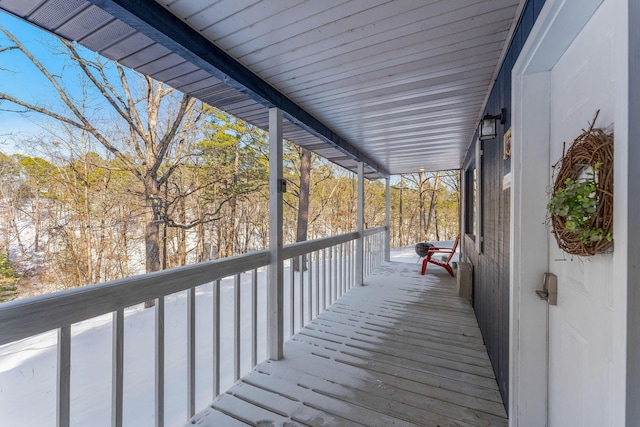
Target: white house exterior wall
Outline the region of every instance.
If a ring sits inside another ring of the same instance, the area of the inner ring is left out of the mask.
[[[637,159],[630,158],[629,133],[634,105],[629,103],[629,4],[636,0],[548,0],[514,69],[513,102],[513,148],[511,294],[511,374],[510,423],[514,426],[550,425],[611,426],[637,425],[637,419],[631,419],[634,388],[626,385],[638,381],[636,369],[627,370],[627,346],[638,347],[637,338],[630,334],[631,342],[627,342],[627,330],[636,328],[629,324],[627,308],[636,296],[628,291],[636,286],[637,279],[628,274],[638,258],[638,231],[631,221],[639,217],[628,196],[636,179]],[[614,252],[585,260],[562,255],[553,238],[540,239],[540,219],[545,217],[545,202],[551,181],[550,168],[561,156],[563,140],[569,145],[600,108],[599,126],[611,126],[615,132]],[[552,271],[559,276],[558,307],[545,307],[531,295],[533,288],[540,287],[542,271]]]

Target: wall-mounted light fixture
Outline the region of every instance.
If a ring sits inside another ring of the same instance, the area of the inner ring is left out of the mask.
[[[484,116],[480,122],[479,127],[479,140],[494,139],[497,135],[497,122],[499,119],[501,124],[504,124],[506,119],[506,109],[502,108],[500,114],[492,116],[488,114]]]

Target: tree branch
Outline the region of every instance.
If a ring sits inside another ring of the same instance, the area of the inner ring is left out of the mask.
[[[87,117],[79,111],[75,104],[60,85],[56,79],[42,64],[38,59],[34,57],[18,39],[0,24],[0,29],[33,64],[52,85],[60,98],[73,114],[80,122],[77,122],[71,119],[53,112],[44,108],[28,103],[19,100],[6,94],[2,94],[0,100],[5,99],[30,109],[81,129],[89,132],[100,141],[103,145],[123,162],[138,178],[142,177],[133,163],[104,137],[100,132],[91,125]]]
[[[158,150],[155,157],[156,161],[152,168],[154,171],[158,170],[171,144],[174,139],[179,128],[186,114],[193,106],[196,100],[188,95],[184,94],[181,101],[179,111],[173,119],[170,127],[163,137],[158,145]]]

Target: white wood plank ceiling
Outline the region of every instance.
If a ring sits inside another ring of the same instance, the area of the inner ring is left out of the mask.
[[[166,0],[157,2],[172,15],[248,69],[249,81],[261,82],[278,100],[282,95],[292,102],[293,108],[309,115],[285,114],[289,119],[284,137],[308,148],[354,171],[357,159],[365,160],[367,177],[382,175],[459,168],[477,125],[483,107],[525,0]],[[273,99],[242,86],[242,80],[211,67],[200,60],[198,48],[176,40],[183,35],[166,28],[153,28],[154,9],[164,9],[148,4],[140,6],[132,0],[0,0],[0,8],[169,84],[263,128],[267,126],[267,107],[274,104]],[[141,7],[150,9],[150,25],[138,11]]]

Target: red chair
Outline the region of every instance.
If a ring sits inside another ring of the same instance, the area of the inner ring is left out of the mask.
[[[431,263],[437,265],[446,269],[449,274],[453,277],[455,277],[452,267],[449,263],[455,252],[459,242],[460,234],[458,234],[455,241],[453,246],[450,248],[445,248],[431,247],[428,252],[424,259],[422,264],[421,275],[424,275],[427,268],[428,263]],[[448,254],[448,257],[444,260],[441,261],[436,259],[432,259],[433,255],[437,253]]]

